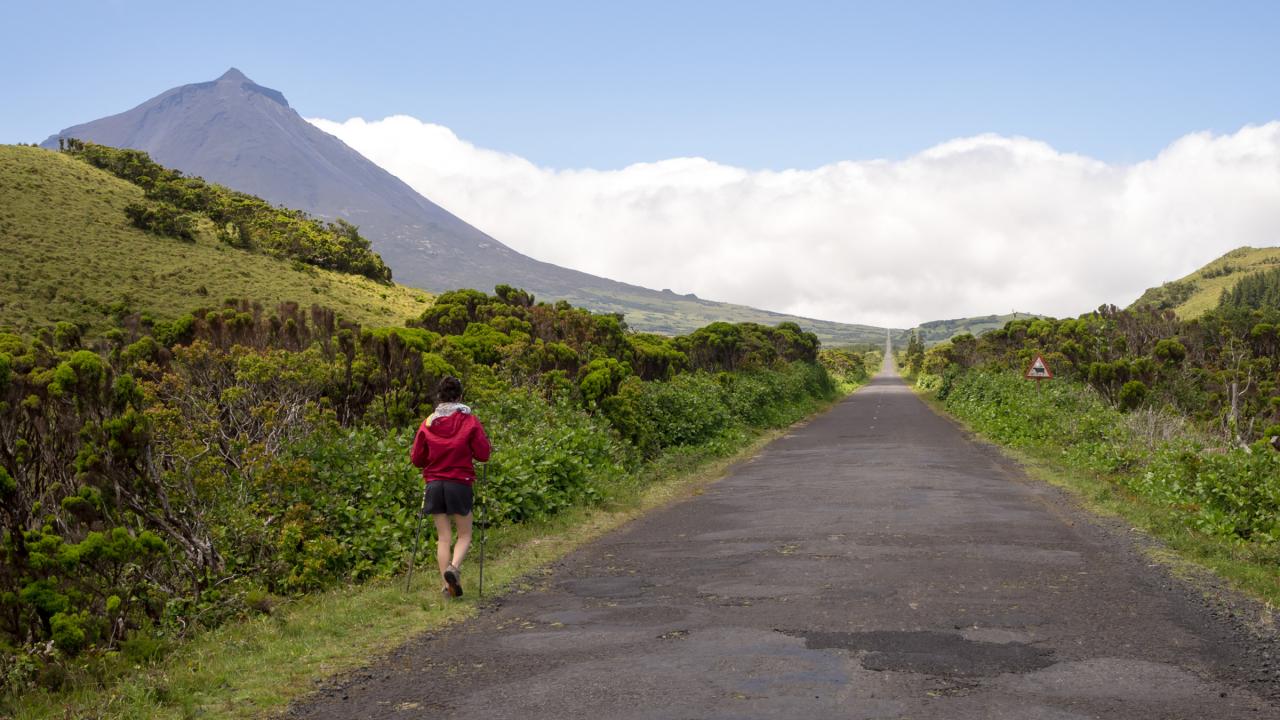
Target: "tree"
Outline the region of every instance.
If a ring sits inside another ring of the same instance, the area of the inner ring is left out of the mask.
[[[904,354],[908,374],[913,375],[919,374],[923,363],[925,350],[923,342],[918,331],[913,330],[909,338]]]

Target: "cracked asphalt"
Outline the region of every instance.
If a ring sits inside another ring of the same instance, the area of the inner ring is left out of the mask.
[[[1113,520],[1091,518],[1059,490],[1027,478],[1018,467],[929,409],[895,375],[883,373],[848,399],[786,435],[700,494],[647,515],[529,578],[526,588],[489,602],[478,618],[420,637],[359,672],[332,682],[288,711],[297,718],[507,718],[518,719],[841,718],[1073,720],[1087,718],[1280,718],[1280,653],[1268,609],[1220,590],[1208,592],[1175,578],[1141,551],[1152,542]]]

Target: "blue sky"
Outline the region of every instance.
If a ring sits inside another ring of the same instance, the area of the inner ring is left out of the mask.
[[[262,84],[282,90],[304,117],[374,118],[400,113],[443,125],[478,145],[514,153],[542,166],[609,168],[679,156],[698,156],[745,168],[811,168],[838,160],[901,159],[945,140],[987,132],[1028,137],[1116,164],[1144,160],[1184,134],[1200,130],[1228,132],[1280,118],[1275,72],[1280,64],[1280,3],[1084,2],[598,2],[245,2],[193,3],[103,0],[49,5],[29,3],[3,11],[10,29],[0,50],[0,142],[36,142],[63,127],[126,109],[171,86],[215,78],[233,64]]]

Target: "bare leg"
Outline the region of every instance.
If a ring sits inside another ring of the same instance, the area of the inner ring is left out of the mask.
[[[451,557],[452,531],[448,515],[442,513],[432,515],[437,534],[437,561],[441,578],[449,565]]]
[[[460,568],[470,546],[472,538],[472,523],[473,517],[470,513],[466,515],[451,515],[457,527],[457,541],[452,552],[452,565],[456,568]]]

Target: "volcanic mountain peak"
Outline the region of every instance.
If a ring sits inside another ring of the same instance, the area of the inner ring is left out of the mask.
[[[256,84],[238,69],[234,67],[230,67],[221,77],[217,78],[216,82],[247,82],[252,84]]]
[[[45,141],[47,147],[56,147],[59,136],[143,150],[164,165],[327,218],[343,217],[361,226],[384,257],[411,254],[412,250],[380,230],[380,220],[393,227],[406,225],[405,217],[429,216],[438,225],[460,230],[469,226],[434,205],[339,141],[308,123],[293,110],[281,92],[257,84],[234,66],[215,80],[184,85],[166,91],[123,113],[66,129]]]
[[[833,342],[881,341],[884,329],[821,322],[691,298],[681,298],[546,263],[524,256],[435,204],[339,140],[304,120],[279,91],[258,85],[234,66],[215,80],[172,88],[126,112],[62,130],[45,141],[44,146],[56,148],[61,137],[147,151],[160,164],[328,219],[343,218],[355,224],[392,269],[399,283],[435,291],[467,287],[488,290],[501,283],[523,288],[546,300],[566,300],[598,311],[625,312],[634,327],[667,332],[688,332],[713,320],[748,320],[770,324],[794,319]]]
[[[59,138],[75,138],[113,146],[145,150],[159,163],[326,218],[343,217],[358,226],[403,282],[436,291],[462,287],[491,288],[500,282],[526,288],[546,298],[567,298],[580,288],[631,292],[644,290],[533,260],[518,253],[444,210],[334,137],[308,123],[292,109],[279,91],[258,85],[234,66],[215,80],[175,87],[123,113],[66,129],[46,140],[46,147],[57,147]]]

